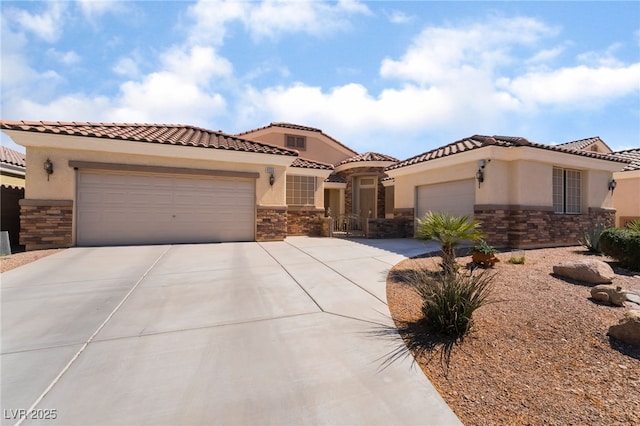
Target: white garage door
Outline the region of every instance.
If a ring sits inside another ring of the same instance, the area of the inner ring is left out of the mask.
[[[217,178],[154,174],[113,173],[81,170],[78,175],[77,220],[77,245],[104,245],[213,242],[226,241],[253,241],[255,237],[255,181],[251,179]]]
[[[420,186],[417,189],[417,206],[418,218],[422,218],[427,211],[446,212],[453,215],[461,216],[465,215],[472,219],[474,213],[475,195],[475,180],[464,180],[459,181]]]

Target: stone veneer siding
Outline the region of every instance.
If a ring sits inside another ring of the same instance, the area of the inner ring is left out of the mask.
[[[323,209],[318,209],[314,207],[307,207],[289,206],[287,212],[287,235],[294,236],[304,235],[305,236],[321,236],[323,233],[323,225],[325,213]]]
[[[576,245],[588,228],[594,224],[601,224],[607,227],[615,225],[615,210],[611,209],[589,208],[587,214],[555,214],[551,208],[547,209],[539,207],[517,206],[475,206],[474,218],[480,221],[488,242],[497,247],[528,248],[556,246]]]
[[[414,229],[413,224],[413,220],[405,217],[395,217],[391,219],[380,218],[376,219],[368,219],[366,233],[366,237],[372,239],[395,238],[409,238],[413,237]]]
[[[256,241],[281,241],[285,239],[287,235],[287,209],[279,207],[257,207],[256,228]]]
[[[73,225],[73,200],[48,200],[24,199],[20,201],[20,244],[25,246],[26,250],[46,249],[57,248],[65,248],[73,245],[72,233]]]
[[[336,173],[344,178],[346,182],[345,195],[345,214],[353,214],[353,176],[378,176],[377,201],[376,209],[378,218],[385,218],[385,188],[382,184],[382,179],[387,176],[384,172],[384,168],[376,167],[359,167],[346,170]]]

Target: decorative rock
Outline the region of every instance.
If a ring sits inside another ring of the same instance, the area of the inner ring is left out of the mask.
[[[625,317],[616,325],[614,325],[609,328],[608,335],[625,343],[636,346],[640,346],[640,311],[636,310],[631,310],[626,312]]]
[[[602,261],[594,259],[589,259],[577,261],[565,262],[553,266],[553,272],[554,274],[589,283],[596,284],[611,283],[615,275],[615,274],[611,267],[606,263]]]
[[[595,300],[601,301],[612,305],[619,306],[624,306],[624,303],[627,299],[627,294],[623,291],[621,287],[615,287],[612,285],[602,284],[594,286],[591,290],[591,297]]]

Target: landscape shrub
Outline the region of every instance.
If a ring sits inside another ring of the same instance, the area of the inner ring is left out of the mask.
[[[445,273],[455,273],[458,269],[455,250],[463,241],[476,241],[483,237],[479,221],[471,220],[466,216],[456,216],[440,212],[427,212],[422,219],[418,219],[417,232],[417,238],[427,240],[434,240],[441,243],[442,259],[442,268]]]
[[[640,219],[636,219],[631,221],[626,224],[626,228],[636,232],[640,232]]]
[[[492,280],[495,275],[484,271],[473,270],[464,272],[444,273],[424,276],[424,280],[415,287],[423,302],[422,311],[424,317],[421,321],[428,330],[440,335],[457,339],[462,339],[469,331],[472,324],[472,315],[476,310],[485,305],[492,302],[491,297],[493,290]]]
[[[620,262],[623,266],[634,271],[640,271],[640,233],[627,228],[608,228],[602,232],[600,240],[602,251],[605,255],[609,256]]]
[[[583,236],[579,243],[586,248],[589,252],[598,254],[602,253],[600,242],[601,236],[605,229],[605,225],[599,224],[593,225],[592,223],[587,231],[583,232]]]

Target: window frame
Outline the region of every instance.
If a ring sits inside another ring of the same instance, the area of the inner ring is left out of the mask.
[[[286,175],[286,204],[290,206],[311,207],[315,206],[316,198],[316,193],[318,188],[316,176],[296,175]]]
[[[558,167],[553,167],[552,189],[553,207],[554,213],[558,214],[577,215],[582,214],[583,190],[583,172],[580,170]]]
[[[285,147],[298,150],[305,151],[307,146],[306,136],[297,135],[293,134],[285,134]],[[293,144],[289,144],[291,137],[293,141]]]

